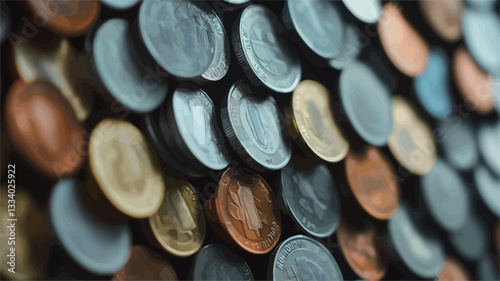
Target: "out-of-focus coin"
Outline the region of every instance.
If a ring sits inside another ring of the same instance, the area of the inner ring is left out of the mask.
[[[168,85],[166,79],[151,76],[145,68],[133,46],[132,40],[129,34],[130,29],[129,24],[125,19],[110,19],[100,26],[91,42],[88,42],[89,48],[91,44],[91,50],[88,50],[91,54],[90,62],[97,77],[114,99],[133,111],[141,113],[145,113],[153,110],[159,106],[164,100],[167,94]]]
[[[263,85],[279,93],[287,93],[293,91],[300,81],[302,71],[300,62],[296,57],[293,52],[285,43],[281,37],[284,29],[278,19],[271,11],[264,7],[259,5],[249,5],[242,13],[235,26],[232,39],[235,52],[242,67],[245,73],[251,82],[259,85]]]
[[[383,146],[387,144],[390,135],[393,129],[393,118],[391,114],[391,95],[388,89],[370,67],[364,63],[360,62],[353,62],[345,67],[341,73],[339,83],[339,87],[340,97],[344,111],[355,130],[366,142],[376,146]]]
[[[116,119],[104,119],[93,130],[90,137],[89,152],[90,168],[100,188],[109,201],[121,212],[133,218],[147,218],[156,213],[160,207],[164,193],[164,182],[141,131],[129,122]]]
[[[471,280],[470,276],[465,267],[455,258],[451,256],[447,256],[435,280],[438,281],[443,281],[466,280]]]
[[[5,108],[6,124],[8,134],[13,145],[29,164],[46,175],[54,178],[61,177],[68,177],[76,173],[83,166],[86,142],[81,125],[67,100],[63,97],[57,88],[49,81],[45,79],[38,79],[29,84],[19,81],[14,82],[7,95]]]
[[[434,135],[429,126],[419,115],[409,101],[401,96],[395,96],[393,99],[393,107],[394,129],[389,138],[389,149],[398,162],[406,169],[411,172],[418,175],[423,175],[427,173],[431,170],[437,155],[437,149]]]
[[[7,5],[2,0],[1,4],[0,13],[0,44],[8,37],[11,27],[11,22],[10,11]]]
[[[138,245],[135,245],[130,248],[130,256],[126,264],[121,269],[114,273],[112,280],[116,281],[127,280],[178,280],[177,276],[173,267],[168,261],[150,249],[146,247]]]
[[[443,246],[437,237],[433,236],[429,233],[423,232],[413,220],[410,214],[411,210],[405,203],[401,203],[395,215],[388,223],[388,228],[389,242],[404,264],[415,274],[422,278],[435,278],[440,270],[441,266],[445,259],[445,252]]]
[[[404,74],[410,77],[416,77],[422,74],[426,67],[429,48],[427,43],[407,21],[402,14],[400,7],[391,2],[384,5],[381,18],[378,22],[378,31],[381,44],[391,62]]]
[[[141,0],[100,0],[101,3],[115,10],[120,10],[120,11],[129,9],[138,4]]]
[[[495,263],[491,257],[487,255],[485,255],[477,264],[476,272],[479,280],[500,280],[500,275],[498,269],[498,264],[495,264]]]
[[[277,280],[289,280],[293,279],[302,280],[327,280],[344,281],[340,268],[329,250],[320,243],[313,239],[303,235],[297,235],[289,238],[281,243],[274,256],[270,261],[272,269],[268,272],[273,275],[268,279]]]
[[[396,212],[401,200],[400,186],[396,180],[396,174],[394,168],[391,163],[378,148],[371,146],[359,156],[354,153],[348,154],[345,161],[345,169],[347,180],[352,191],[357,200],[365,211],[375,218],[385,220],[390,219]]]
[[[248,170],[243,169],[229,168],[223,174],[216,191],[206,208],[207,216],[212,224],[212,228],[216,228],[225,232],[220,234],[228,234],[230,239],[244,250],[254,254],[265,254],[271,251],[275,247],[279,240],[282,230],[279,208],[274,195],[267,183],[258,175]]]
[[[243,4],[249,2],[249,0],[223,0],[226,2],[232,4],[238,5]]]
[[[498,2],[497,0],[467,0],[463,2],[469,7],[475,10],[480,11],[489,11],[494,10],[495,6]]]
[[[166,189],[164,198],[158,212],[148,219],[149,224],[156,239],[163,248],[169,253],[177,256],[184,257],[194,254],[201,246],[204,240],[206,229],[206,225],[204,213],[194,188],[188,182],[175,180],[170,178],[165,180]]]
[[[419,6],[422,13],[423,17],[435,33],[440,36],[441,39],[451,43],[458,41],[462,34],[461,16],[464,11],[464,9],[462,1],[450,0],[438,0],[434,1],[424,0],[419,0]]]
[[[500,179],[494,177],[492,173],[485,167],[481,165],[477,167],[474,171],[474,180],[477,187],[478,192],[481,198],[486,205],[489,209],[495,216],[500,217],[500,205],[498,202],[498,198],[500,198]]]
[[[259,170],[269,169],[276,170],[283,168],[289,161],[291,156],[291,149],[289,141],[286,140],[284,135],[285,129],[284,121],[279,117],[281,113],[278,109],[277,104],[273,97],[269,96],[265,99],[259,100],[251,96],[250,88],[241,81],[237,81],[230,89],[227,95],[224,99],[221,114],[224,131],[231,145],[237,154],[248,164],[253,168]]]
[[[455,249],[461,256],[467,260],[472,261],[478,261],[488,253],[488,246],[489,240],[487,227],[485,223],[481,217],[474,213],[472,213],[463,228],[450,234],[450,238],[449,239],[452,245]]]
[[[310,170],[300,169],[296,168],[291,162],[281,170],[280,185],[280,191],[278,195],[278,199],[281,203],[282,207],[292,218],[299,227],[305,232],[311,235],[319,237],[327,237],[333,234],[337,227],[340,221],[340,202],[331,173],[326,166],[322,164],[314,166]]]
[[[342,41],[342,46],[340,52],[338,56],[334,58],[329,60],[330,66],[338,70],[342,69],[347,65],[356,59],[360,53],[363,47],[363,43],[361,39],[360,33],[355,25],[346,23],[344,30],[344,37]]]
[[[347,8],[357,19],[369,24],[376,23],[379,19],[381,15],[382,11],[382,5],[380,0],[343,0],[343,2]]]
[[[383,237],[378,234],[374,226],[369,224],[365,227],[359,228],[351,226],[348,222],[342,221],[339,226],[336,232],[338,242],[341,250],[345,258],[349,265],[357,275],[365,280],[380,280],[385,274],[387,270],[388,258],[386,250],[384,246]]]
[[[500,155],[500,123],[498,120],[495,124],[491,124],[485,123],[481,124],[478,131],[478,140],[479,150],[483,159],[487,165],[496,175],[500,177],[500,160],[497,155]]]
[[[283,14],[284,22],[294,28],[305,43],[311,50],[323,58],[330,59],[339,55],[344,35],[344,25],[340,14],[334,2],[322,0],[306,1],[287,0]]]
[[[60,35],[70,37],[81,35],[87,32],[95,23],[99,17],[100,9],[100,2],[97,0],[51,0],[47,1],[29,0],[28,5],[34,15],[39,18],[38,21],[45,23],[50,30]]]
[[[191,275],[193,280],[197,281],[210,280],[240,280],[253,281],[254,278],[250,268],[242,258],[236,255],[224,246],[217,244],[210,244],[200,249],[193,262]]]
[[[439,123],[436,131],[437,133],[437,140],[441,145],[446,159],[450,164],[452,166],[460,170],[469,170],[474,168],[478,162],[479,154],[473,128],[469,122],[457,116],[451,116]]]
[[[81,196],[78,185],[75,179],[71,178],[67,178],[57,182],[54,187],[51,194],[48,207],[48,215],[52,229],[59,241],[70,257],[86,270],[95,274],[102,275],[112,274],[124,266],[129,256],[129,249],[132,244],[132,237],[130,229],[126,223],[114,223],[103,221],[98,217],[91,214],[89,208],[92,206],[86,206]]]

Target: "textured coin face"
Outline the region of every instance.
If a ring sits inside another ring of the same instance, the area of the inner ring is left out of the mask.
[[[443,281],[464,280],[471,280],[470,276],[465,267],[455,258],[451,256],[447,256],[435,280]]]
[[[340,269],[332,255],[324,246],[315,240],[302,235],[295,235],[282,242],[277,250],[272,265],[272,279],[275,280],[331,280],[342,281],[344,280]]]
[[[433,30],[443,39],[451,43],[455,42],[460,39],[462,34],[461,15],[463,13],[464,9],[462,2],[453,0],[440,0],[434,1],[420,0],[418,2],[424,18]]]
[[[496,178],[487,168],[481,165],[475,169],[474,174],[474,180],[477,187],[478,192],[483,201],[493,214],[500,218],[500,204],[498,204],[498,198],[500,198],[500,179]]]
[[[130,248],[130,256],[126,264],[118,271],[114,273],[112,281],[131,280],[178,280],[177,276],[171,264],[165,259],[150,249],[139,245],[135,245]]]
[[[134,218],[148,218],[157,212],[163,199],[164,191],[164,183],[160,172],[155,164],[145,139],[140,130],[128,122],[116,119],[104,119],[94,129],[90,137],[89,152],[89,161],[92,172],[99,186],[110,202],[123,213]]]
[[[224,27],[220,19],[219,19],[214,12],[213,16],[211,16],[212,22],[216,30],[214,34],[214,55],[213,59],[208,68],[201,76],[204,79],[208,81],[219,81],[225,76],[229,69],[230,60],[231,54],[231,47]]]
[[[333,116],[329,98],[330,93],[324,86],[317,82],[310,80],[305,80],[300,83],[293,93],[291,108],[293,113],[292,119],[289,125],[292,135],[298,133],[301,138],[314,153],[322,159],[331,162],[337,162],[343,159],[349,150],[349,143],[340,130]]]
[[[224,34],[223,26],[215,13],[206,3],[199,1],[165,0],[155,0],[151,1],[144,1],[141,5],[139,16],[139,31],[148,51],[160,66],[170,73],[181,78],[193,78],[199,76],[209,69],[214,59],[215,51],[220,41],[215,38]]]
[[[297,224],[306,232],[317,237],[327,237],[333,234],[340,221],[340,202],[333,180],[331,173],[325,165],[318,165],[313,167],[309,170],[302,170],[296,169],[294,165],[290,163],[281,170],[281,191],[279,195],[287,208],[287,213],[289,213]]]
[[[500,176],[500,162],[497,155],[500,155],[500,144],[499,140],[500,136],[500,122],[497,122],[493,124],[484,123],[480,126],[477,134],[478,140],[479,149],[481,153],[482,157],[490,169],[498,176]]]
[[[376,23],[379,19],[381,15],[382,11],[382,5],[380,0],[343,0],[343,2],[350,12],[358,19],[366,23]]]
[[[194,254],[201,246],[204,240],[206,229],[206,225],[204,213],[194,188],[188,182],[182,181],[177,181],[174,179],[165,179],[166,191],[161,205],[157,213],[149,218],[149,223],[154,234],[157,240],[166,251],[174,255],[184,257]]]
[[[286,45],[281,37],[284,30],[277,17],[269,10],[263,6],[255,5],[249,5],[242,13],[237,28],[233,37],[234,48],[239,60],[242,64],[247,76],[252,79],[256,77],[253,82],[260,83],[277,92],[282,93],[287,93],[293,91],[300,81],[301,75],[301,66],[299,61],[295,57],[293,53]]]
[[[470,170],[477,166],[479,159],[479,152],[473,127],[468,121],[464,120],[457,116],[450,116],[450,117],[442,121],[438,125],[437,129],[438,142],[441,146],[445,157],[451,166],[460,170]]]
[[[258,100],[251,96],[249,87],[241,82],[236,82],[231,88],[227,96],[227,106],[222,109],[222,122],[226,135],[235,151],[245,161],[254,168],[260,170],[266,169],[275,170],[280,169],[286,165],[290,159],[291,155],[290,143],[285,138],[283,132],[284,122],[280,120],[277,105],[274,99],[270,96],[263,100]]]

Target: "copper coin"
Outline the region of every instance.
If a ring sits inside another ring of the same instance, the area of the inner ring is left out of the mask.
[[[371,146],[360,155],[349,153],[345,161],[345,169],[350,188],[363,209],[375,218],[385,220],[390,219],[396,212],[401,200],[400,187],[396,180],[396,176],[394,168],[390,162],[382,152],[382,151],[375,147]]]
[[[429,46],[417,32],[408,22],[404,17],[398,6],[393,3],[386,3],[383,8],[381,17],[378,22],[377,26],[381,44],[391,62],[404,74],[410,77],[416,77],[422,74],[426,67],[429,50]]]
[[[234,242],[243,249],[248,252],[255,254],[265,254],[271,251],[277,244],[282,231],[281,220],[279,210],[276,199],[269,186],[263,178],[249,170],[243,169],[229,168],[223,174],[215,193],[211,198],[207,207],[207,215],[213,227],[222,229],[230,238]]]
[[[171,264],[165,259],[149,248],[139,245],[135,245],[130,248],[130,256],[126,264],[118,271],[113,276],[113,280],[178,280],[177,274]]]
[[[379,235],[373,225],[367,225],[366,227],[358,228],[354,227],[342,220],[336,231],[338,241],[341,250],[346,260],[355,273],[364,280],[380,280],[385,274],[387,270],[387,262],[388,258],[386,250],[384,247],[383,237]]]
[[[461,17],[464,9],[462,1],[452,0],[420,0],[418,2],[424,18],[432,29],[444,40],[451,43],[458,41],[462,34]]]
[[[67,177],[76,173],[83,165],[86,144],[82,127],[70,105],[57,88],[49,81],[45,79],[38,79],[29,84],[19,81],[15,82],[9,90],[6,102],[6,110],[7,130],[13,145],[22,156],[36,169],[51,177]]]
[[[69,37],[81,35],[85,33],[94,25],[98,18],[100,11],[100,2],[96,0],[30,0],[27,3],[34,14],[39,20],[47,24],[47,27],[52,31],[60,35]]]
[[[438,281],[455,281],[459,280],[462,281],[471,280],[470,276],[467,271],[465,267],[455,258],[451,256],[447,256],[435,280]]]

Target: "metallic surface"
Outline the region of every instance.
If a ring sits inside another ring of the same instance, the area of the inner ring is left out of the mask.
[[[347,8],[357,19],[366,23],[370,23],[371,24],[376,23],[379,19],[381,15],[382,11],[382,4],[380,0],[343,0],[343,2]]]
[[[135,245],[130,248],[130,256],[126,264],[119,270],[113,274],[112,281],[129,280],[178,280],[177,276],[173,267],[168,261],[150,249],[146,247],[138,245]]]
[[[440,122],[436,128],[436,136],[446,160],[453,167],[459,170],[471,170],[479,163],[479,153],[474,130],[472,124],[466,120],[461,119],[459,116],[450,116],[450,117]]]
[[[419,0],[418,4],[424,18],[434,32],[444,40],[451,43],[458,41],[462,35],[462,29],[461,18],[464,11],[464,7],[462,1],[450,0],[437,0],[433,1],[425,0]]]

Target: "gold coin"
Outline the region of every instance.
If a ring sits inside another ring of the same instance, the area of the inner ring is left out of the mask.
[[[199,201],[195,190],[190,183],[169,178],[165,178],[165,182],[166,188],[163,200],[158,212],[149,218],[149,222],[154,236],[161,246],[169,253],[177,256],[184,257],[189,256],[197,252],[203,243],[206,231],[206,223],[203,209]]]
[[[164,193],[164,184],[162,176],[151,153],[144,137],[140,130],[128,122],[116,119],[104,119],[94,129],[90,137],[89,154],[90,167],[96,181],[107,198],[119,211],[133,218],[147,218],[156,213],[160,206]]]
[[[306,80],[301,82],[293,92],[292,101],[289,117],[289,128],[291,135],[295,138],[299,137],[307,146],[311,150],[319,157],[324,160],[330,162],[337,162],[343,159],[349,151],[349,143],[340,130],[333,116],[329,98],[330,94],[328,90],[321,84],[312,80]]]
[[[389,149],[399,163],[410,172],[419,175],[427,174],[431,169],[437,157],[437,149],[435,137],[430,127],[419,115],[409,101],[401,96],[395,96],[393,99],[393,109],[394,129],[389,138]]]

